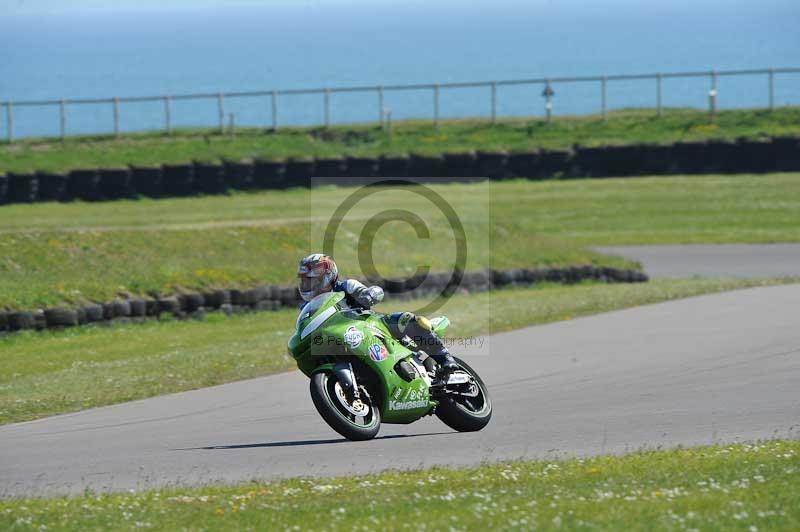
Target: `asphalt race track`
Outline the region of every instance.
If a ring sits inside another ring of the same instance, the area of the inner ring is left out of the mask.
[[[764,277],[787,277],[800,276],[800,243],[780,243],[778,244],[723,244],[623,246],[599,247],[595,249],[602,253],[622,256],[640,262],[650,277],[663,277],[684,278],[696,276],[713,277],[737,277],[741,278]]]
[[[376,441],[356,443],[346,442],[324,424],[310,401],[306,379],[296,372],[156,398],[0,428],[0,495],[80,493],[84,488],[118,490],[221,480],[236,481],[303,475],[338,475],[442,464],[463,465],[503,459],[564,456],[777,437],[799,437],[800,418],[800,284],[746,290],[669,302],[494,335],[482,348],[463,353],[485,379],[493,395],[495,414],[492,422],[482,433],[453,433],[434,417],[408,426],[385,426]]]

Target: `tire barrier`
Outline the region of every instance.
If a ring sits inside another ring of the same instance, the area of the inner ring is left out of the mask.
[[[40,172],[37,174],[39,189],[39,201],[49,202],[50,201],[62,201],[68,198],[67,189],[68,177],[66,173],[50,172]]]
[[[347,176],[348,172],[348,164],[347,159],[340,157],[327,157],[325,158],[320,158],[316,160],[316,165],[314,174],[316,179],[317,177],[322,179],[331,178],[342,178]]]
[[[512,177],[512,173],[508,163],[509,156],[507,152],[503,151],[482,152],[477,153],[477,176],[484,177],[493,180],[504,180]]]
[[[194,170],[195,192],[206,194],[221,194],[227,192],[228,187],[225,181],[224,167],[221,163],[213,162],[198,161],[194,163]]]
[[[448,153],[443,155],[444,170],[443,175],[448,178],[468,178],[480,176],[477,170],[477,157],[474,151],[459,153]]]
[[[347,177],[364,178],[373,178],[379,176],[379,159],[376,157],[347,157]]]
[[[752,139],[742,138],[737,141],[735,155],[734,171],[741,172],[764,173],[776,170],[775,158],[773,156],[773,145],[768,139]]]
[[[195,190],[194,173],[194,166],[190,164],[179,164],[175,165],[163,165],[162,184],[164,196],[172,196],[183,197],[192,195],[198,191]]]
[[[672,156],[672,146],[666,145],[645,144],[640,147],[641,165],[641,169],[645,175],[664,175],[673,173],[674,169],[674,162]]]
[[[232,188],[238,190],[248,190],[254,188],[253,177],[254,166],[252,161],[246,160],[244,161],[224,161],[223,165],[224,181]]]
[[[707,154],[705,171],[708,173],[734,173],[736,170],[737,156],[737,144],[735,141],[723,140],[712,140],[707,143]]]
[[[315,162],[313,158],[295,158],[287,161],[285,172],[285,182],[287,188],[298,187],[302,187],[309,188],[312,178],[315,174]]]
[[[112,200],[121,199],[129,199],[135,197],[136,193],[131,185],[131,173],[129,168],[109,168],[98,170],[99,178],[99,188],[104,198]]]
[[[308,185],[314,187],[329,185],[340,185],[357,183],[358,179],[348,175],[348,159],[341,157],[327,157],[316,159],[313,178]]]
[[[209,312],[223,312],[227,314],[255,311],[274,311],[284,308],[297,309],[301,299],[295,286],[264,285],[246,289],[221,289],[202,292],[190,292],[153,298],[116,299],[106,303],[90,303],[76,308],[56,307],[32,311],[0,310],[0,334],[31,329],[61,329],[80,325],[140,322],[148,318],[157,320],[162,316],[185,318],[200,318]],[[380,284],[393,300],[405,300],[444,293],[457,293],[468,294],[487,291],[497,288],[523,287],[542,282],[572,284],[587,280],[611,283],[634,283],[645,282],[649,279],[643,272],[586,265],[560,268],[517,268],[502,270],[482,270],[461,272],[454,284],[452,273],[432,272],[426,276],[407,279],[386,279]]]
[[[708,146],[705,141],[689,141],[685,142],[679,142],[673,145],[672,152],[672,158],[677,172],[685,174],[696,174],[701,173],[705,170]]]
[[[31,203],[37,201],[38,195],[38,178],[33,174],[20,174],[12,173],[8,175],[8,187],[7,194],[9,202],[18,203]]]
[[[515,153],[509,154],[509,167],[513,175],[518,176],[525,177],[529,179],[537,179],[541,177],[540,168],[540,155],[538,150],[534,152]]]
[[[501,180],[513,177],[532,179],[567,177],[621,177],[639,175],[697,174],[708,173],[752,173],[800,171],[800,136],[783,136],[773,138],[697,141],[684,141],[669,145],[650,144],[591,147],[577,146],[573,149],[545,149],[509,154],[503,151],[465,152],[440,155],[418,154],[375,157],[331,157],[291,159],[287,162],[269,160],[212,162],[156,166],[134,166],[128,169],[122,168],[73,170],[67,174],[54,172],[12,173],[0,177],[0,204],[78,199],[88,201],[134,197],[140,195],[152,198],[224,193],[228,189],[281,189],[325,184],[352,185],[367,183],[373,178],[418,178],[424,182],[438,183],[458,181],[465,182],[484,179]]]
[[[785,172],[792,171],[800,171],[800,137],[794,136],[772,138],[773,156],[776,170]]]
[[[282,161],[258,160],[254,163],[253,174],[253,186],[257,189],[283,189],[287,187],[286,180],[286,164]]]
[[[380,158],[379,173],[380,177],[385,178],[404,178],[409,176],[410,157],[406,155],[388,155]]]
[[[73,199],[87,201],[99,201],[103,199],[99,186],[99,175],[97,169],[81,169],[69,172],[68,176],[67,195],[69,199]]]
[[[546,178],[569,175],[572,167],[573,153],[572,149],[544,149],[539,152],[539,173],[537,177]]]
[[[0,174],[0,206],[9,202],[8,195],[8,177],[4,174]]]
[[[438,178],[444,176],[444,157],[440,155],[412,154],[409,159],[408,176],[420,178]]]
[[[131,182],[132,186],[136,192],[146,197],[153,198],[160,198],[163,194],[163,169],[159,166],[133,166],[131,169]]]

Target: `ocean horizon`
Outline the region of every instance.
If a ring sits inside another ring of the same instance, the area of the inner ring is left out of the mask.
[[[783,0],[761,2],[704,0],[661,4],[620,0],[600,5],[571,1],[447,4],[313,4],[164,11],[25,14],[0,11],[0,102],[121,97],[402,84],[418,84],[687,71],[800,67],[800,4]],[[766,107],[768,100],[767,76],[718,78],[718,108]],[[600,112],[600,84],[554,84],[553,113],[574,115]],[[490,93],[487,87],[441,90],[440,117],[490,116]],[[499,87],[497,98],[497,116],[539,116],[545,112],[541,86]],[[341,123],[377,121],[378,107],[375,93],[332,94],[330,122]],[[58,107],[13,107],[15,138],[59,135]],[[664,79],[662,103],[667,107],[708,107],[709,78]],[[279,125],[310,125],[324,122],[323,95],[298,95],[279,98]],[[607,109],[656,106],[655,81],[611,81],[607,87]],[[111,105],[68,105],[67,134],[109,133],[114,120]],[[215,126],[219,120],[216,100],[174,100],[171,110],[172,127]],[[432,117],[432,91],[385,92],[384,105],[395,119]],[[121,105],[120,131],[156,130],[164,126],[163,101]],[[238,126],[268,126],[271,122],[271,103],[268,97],[226,100],[225,114],[232,113]],[[776,75],[775,105],[800,105],[800,74]],[[7,121],[0,116],[0,138],[7,137]]]

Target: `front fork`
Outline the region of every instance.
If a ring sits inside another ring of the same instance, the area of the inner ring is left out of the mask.
[[[338,361],[334,367],[334,374],[344,389],[345,394],[355,399],[359,399],[360,397],[358,386],[351,362],[347,361]]]

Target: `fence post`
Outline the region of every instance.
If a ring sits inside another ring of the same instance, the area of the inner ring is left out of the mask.
[[[115,138],[119,138],[120,134],[119,121],[119,101],[117,97],[112,98],[113,108],[114,132]]]
[[[711,88],[709,91],[709,111],[712,118],[716,115],[717,105],[717,76],[716,71],[712,70],[710,74],[711,78]]]
[[[387,134],[389,142],[391,142],[392,138],[392,113],[389,109],[386,113],[386,124]]]
[[[235,137],[235,120],[234,113],[229,113],[229,133],[231,137]]]
[[[13,132],[13,104],[11,100],[7,100],[6,105],[7,132],[8,143],[10,144],[13,143],[14,139]]]
[[[62,98],[59,103],[59,122],[60,138],[62,142],[65,141],[66,133],[66,117],[65,102]]]
[[[379,124],[382,129],[384,125],[384,91],[382,86],[378,86],[377,90],[378,98],[378,112]]]
[[[775,86],[774,79],[775,75],[774,68],[770,68],[769,71],[769,110],[774,112],[775,98]]]
[[[439,84],[435,84],[433,87],[434,103],[434,111],[433,124],[435,128],[439,128]]]
[[[170,136],[172,132],[171,119],[171,100],[170,96],[165,96],[164,99],[165,124],[166,134]]]
[[[271,93],[271,105],[272,127],[273,132],[277,131],[277,94],[274,89]]]
[[[601,80],[601,100],[602,114],[602,118],[605,122],[607,119],[607,76],[603,76]]]
[[[219,123],[219,128],[220,134],[224,134],[225,123],[224,100],[224,94],[221,92],[219,92],[217,98],[218,103]]]
[[[656,75],[657,85],[657,114],[660,118],[662,115],[662,74],[660,73]]]
[[[496,123],[496,103],[497,87],[497,83],[493,81],[491,84],[491,123],[494,124]]]
[[[330,90],[326,88],[324,91],[324,122],[325,128],[330,128]]]
[[[545,88],[542,93],[545,99],[546,120],[549,124],[551,122],[553,105],[552,104],[552,97],[554,94],[549,80],[546,80],[545,84]]]

